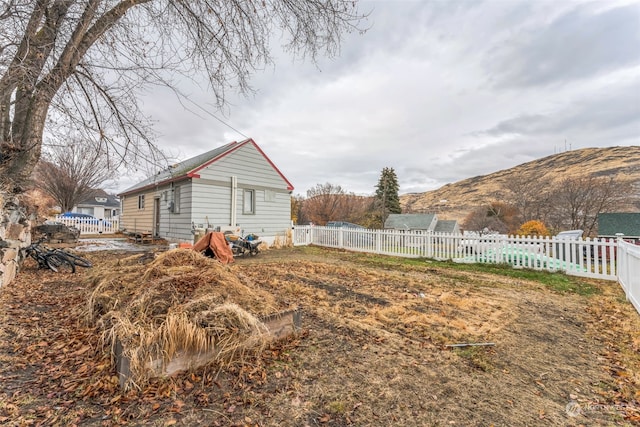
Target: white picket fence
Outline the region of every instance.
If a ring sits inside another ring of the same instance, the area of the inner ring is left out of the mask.
[[[312,226],[294,226],[293,231],[293,244],[297,246],[310,244],[356,251],[404,257],[425,258],[471,263],[483,262],[496,263],[508,263],[517,268],[527,268],[554,271],[561,271],[571,275],[618,281],[626,292],[628,298],[640,313],[640,247],[625,242],[621,239],[567,239],[551,237],[508,236],[498,235],[473,236],[454,234],[396,230],[377,230]]]
[[[619,242],[617,257],[618,257],[618,280],[625,291],[627,298],[634,306],[640,314],[640,246],[634,245],[621,240]]]
[[[57,216],[54,220],[67,226],[76,228],[80,230],[80,234],[112,234],[119,231],[119,221],[116,219],[102,219],[70,218]]]

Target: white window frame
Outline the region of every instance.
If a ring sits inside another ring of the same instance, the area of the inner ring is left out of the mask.
[[[142,194],[138,196],[138,210],[143,210],[145,207],[145,196],[146,195]]]
[[[255,214],[256,200],[255,193],[256,193],[254,189],[245,189],[243,192],[243,214],[247,215],[251,215]]]
[[[173,209],[173,213],[177,214],[180,213],[181,193],[181,186],[175,186],[173,190],[173,201],[174,205]]]

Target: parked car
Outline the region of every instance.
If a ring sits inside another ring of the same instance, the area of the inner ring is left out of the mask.
[[[562,231],[558,233],[555,237],[556,239],[567,240],[576,240],[580,239],[583,235],[583,230],[569,230],[565,231]]]
[[[111,222],[107,220],[99,219],[91,215],[87,214],[71,212],[65,212],[58,217],[61,218],[66,218],[74,220],[75,223],[80,224],[90,224],[94,225],[103,224],[104,226],[111,227]]]

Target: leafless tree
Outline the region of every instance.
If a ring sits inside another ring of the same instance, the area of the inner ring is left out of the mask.
[[[617,179],[613,176],[603,177],[588,176],[576,178],[567,178],[554,187],[553,194],[553,202],[549,207],[551,213],[549,223],[554,230],[571,229],[582,229],[585,236],[592,236],[596,234],[597,228],[597,215],[606,212],[615,212],[625,205],[631,193],[632,186]]]
[[[540,220],[545,221],[549,205],[550,191],[553,187],[551,181],[545,177],[536,177],[521,174],[521,175],[510,176],[504,183],[504,187],[506,190],[505,200],[517,209],[518,214],[517,223],[522,224],[531,220]]]
[[[324,225],[330,221],[344,221],[351,222],[363,225],[371,225],[370,216],[374,214],[374,198],[371,196],[361,196],[351,193],[347,193],[341,186],[328,183],[324,184],[318,184],[307,192],[307,198],[300,197],[296,198],[296,204],[298,208],[298,223],[302,224],[310,222],[319,225]]]
[[[462,223],[462,228],[467,231],[477,232],[481,234],[500,233],[506,233],[509,231],[509,227],[503,221],[499,215],[495,214],[495,208],[491,206],[483,206],[475,209],[466,216]]]
[[[68,145],[57,145],[49,148],[48,152],[38,164],[35,171],[35,178],[36,186],[51,196],[59,205],[63,212],[69,211],[77,204],[84,199],[91,196],[99,187],[111,177],[111,171],[106,156],[92,145],[75,141]]]
[[[121,162],[129,162],[158,153],[149,134],[149,122],[138,109],[137,95],[152,84],[174,87],[173,81],[194,77],[196,72],[205,71],[218,106],[224,106],[226,90],[250,91],[249,78],[253,72],[271,63],[270,41],[281,34],[285,49],[297,56],[314,59],[321,54],[333,55],[337,53],[341,36],[358,26],[357,0],[329,0],[280,1],[274,0],[31,0],[5,0],[0,5],[0,189],[15,194],[22,190],[41,155],[43,132],[80,132],[85,141],[94,141],[113,158],[117,154]]]
[[[341,186],[328,183],[323,184],[318,184],[307,191],[307,197],[303,204],[304,217],[309,221],[319,225],[325,225],[328,221],[337,220],[342,220],[344,213],[344,204],[346,192]]]

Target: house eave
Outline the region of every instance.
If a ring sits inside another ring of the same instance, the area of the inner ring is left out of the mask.
[[[160,181],[141,187],[125,192],[118,194],[118,197],[128,196],[134,194],[145,192],[151,189],[156,189],[161,186],[169,184],[175,182],[186,180],[192,178],[197,178],[201,177],[197,174],[186,173],[187,174]]]

